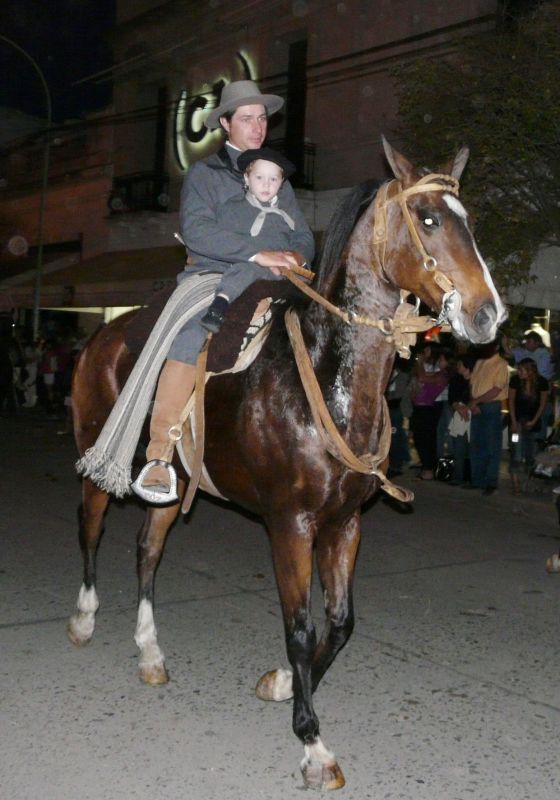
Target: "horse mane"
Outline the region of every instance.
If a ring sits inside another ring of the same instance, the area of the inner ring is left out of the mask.
[[[374,180],[368,180],[358,185],[349,191],[340,202],[336,208],[330,221],[323,242],[317,272],[317,281],[322,281],[328,278],[331,272],[337,267],[348,240],[357,223],[376,195],[381,182]]]

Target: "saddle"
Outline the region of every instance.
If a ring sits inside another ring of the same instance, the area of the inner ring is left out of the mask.
[[[219,332],[210,335],[198,358],[196,384],[195,389],[175,426],[183,431],[176,441],[177,454],[190,479],[182,510],[187,514],[198,486],[216,497],[224,499],[212,482],[204,464],[204,405],[205,383],[213,374],[242,371],[247,368],[258,355],[268,336],[275,309],[298,294],[289,281],[259,280],[250,285],[241,296],[230,304]],[[140,310],[128,323],[125,336],[125,345],[134,354],[140,354],[173,291],[167,289],[154,294],[148,305]],[[174,469],[170,468],[170,497],[176,496],[177,477]],[[147,499],[135,486],[141,485],[142,471],[133,484],[134,492]]]
[[[252,337],[251,325],[257,308],[261,303],[258,316],[262,317],[266,307],[263,300],[270,299],[268,306],[271,310],[298,296],[297,290],[287,281],[258,280],[249,286],[242,295],[230,304],[219,333],[212,336],[208,349],[207,364],[207,372],[218,373],[231,370],[234,366],[240,353],[249,342]],[[167,288],[154,294],[146,307],[139,310],[126,328],[125,344],[133,354],[139,354],[174,288]]]

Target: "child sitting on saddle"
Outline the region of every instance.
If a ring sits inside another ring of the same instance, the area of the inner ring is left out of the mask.
[[[179,277],[180,281],[199,269],[223,272],[223,277],[209,306],[198,313],[180,330],[171,347],[159,379],[150,426],[150,441],[146,453],[149,470],[132,487],[142,498],[156,504],[164,504],[170,501],[170,478],[169,473],[175,442],[170,439],[169,432],[175,425],[194,388],[197,358],[210,332],[218,333],[230,303],[242,294],[247,287],[257,280],[281,280],[282,276],[279,269],[273,266],[266,268],[250,261],[231,263],[215,261],[189,250],[189,265]],[[294,251],[296,224],[293,218],[280,207],[278,194],[285,179],[295,172],[295,167],[285,156],[267,147],[243,151],[236,164],[243,175],[243,192],[219,206],[216,220],[220,228],[254,243],[254,253],[264,250],[292,252],[303,267],[304,257]],[[180,386],[177,381],[177,369],[169,369],[169,361],[182,364]]]
[[[233,198],[223,205],[218,211],[217,222],[224,229],[251,239],[257,251],[261,249],[274,250],[294,250],[295,221],[280,206],[278,193],[284,180],[295,172],[295,167],[286,157],[267,147],[245,151],[238,157],[238,169],[244,173],[244,194]],[[277,267],[264,268],[255,263],[245,261],[226,266],[223,279],[207,312],[201,319],[202,326],[213,333],[218,332],[231,301],[239,296],[250,285],[257,280],[277,280],[282,277]],[[204,264],[201,259],[195,263]],[[210,262],[214,268],[216,262]]]

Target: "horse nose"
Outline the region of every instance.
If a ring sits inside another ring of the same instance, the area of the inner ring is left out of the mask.
[[[486,302],[479,308],[474,317],[473,321],[477,329],[481,331],[486,331],[496,324],[498,314],[495,304],[492,302]]]

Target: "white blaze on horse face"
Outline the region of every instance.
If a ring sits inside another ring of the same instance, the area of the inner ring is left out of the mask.
[[[460,201],[454,195],[446,194],[442,195],[444,201],[450,209],[454,213],[463,221],[471,239],[474,249],[482,270],[485,282],[489,289],[493,299],[497,313],[497,318],[491,332],[491,337],[495,339],[498,325],[507,318],[507,311],[496,289],[489,270],[478,249],[476,241],[467,223],[468,217],[466,210]],[[464,336],[465,332],[463,326],[457,319],[457,327],[453,324],[459,334]]]

